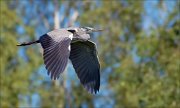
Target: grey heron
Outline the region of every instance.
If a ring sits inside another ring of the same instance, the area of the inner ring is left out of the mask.
[[[96,94],[98,90],[99,92],[100,82],[100,66],[97,54],[96,44],[94,42],[90,41],[90,34],[88,34],[94,32],[103,31],[100,29],[96,29],[89,27],[72,27],[68,28],[56,29],[45,34],[41,36],[40,36],[39,40],[38,40],[31,42],[23,43],[16,46],[24,46],[33,44],[40,43],[43,49],[43,57],[45,66],[48,71],[48,75],[50,75],[52,80],[53,79],[58,79],[60,75],[65,69],[67,65],[68,61],[68,59],[70,59],[76,72],[78,77],[85,88],[91,93],[95,93]]]

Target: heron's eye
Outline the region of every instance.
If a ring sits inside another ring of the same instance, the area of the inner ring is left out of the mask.
[[[90,27],[82,27],[83,31],[84,31],[88,32],[92,30]]]
[[[90,31],[92,29],[88,27],[84,28],[88,31]]]
[[[85,28],[80,28],[84,31],[88,31],[88,29],[84,27]]]

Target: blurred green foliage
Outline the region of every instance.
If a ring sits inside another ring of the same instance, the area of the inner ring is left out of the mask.
[[[53,80],[51,87],[47,87],[50,85],[46,80],[42,82],[41,86],[39,86],[38,81],[38,80],[42,80],[43,78],[39,76],[36,78],[32,78],[33,76],[37,76],[37,70],[42,63],[42,54],[40,54],[40,50],[36,48],[31,47],[19,48],[20,49],[24,51],[23,53],[25,54],[25,58],[21,58],[24,56],[20,56],[20,53],[17,46],[15,45],[18,43],[18,39],[24,37],[30,37],[25,41],[30,41],[34,39],[35,39],[34,34],[35,34],[33,26],[26,24],[22,21],[21,14],[23,14],[23,12],[19,15],[17,15],[16,10],[17,7],[12,7],[15,5],[12,3],[20,3],[22,2],[7,1],[2,0],[0,1],[1,7],[1,35],[0,48],[1,54],[0,52],[1,61],[0,66],[1,64],[1,104],[2,108],[16,107],[20,106],[24,107],[28,106],[27,107],[31,106],[32,100],[33,102],[31,95],[35,93],[38,93],[41,97],[42,101],[40,106],[39,104],[38,106],[47,107],[54,106],[58,107],[62,107],[63,103],[64,103],[63,98],[60,97],[64,97],[63,94],[64,93],[63,89],[59,88],[59,86],[55,85],[55,83]],[[17,32],[17,28],[18,26],[22,26],[24,28],[25,32],[20,36],[20,35],[15,32]],[[32,106],[32,107],[36,107],[37,106]]]
[[[31,93],[32,92],[28,89],[31,83],[29,79],[30,75],[36,70],[40,63],[39,59],[36,59],[40,57],[35,53],[34,49],[30,48],[26,50],[26,55],[28,55],[28,62],[23,61],[19,56],[18,53],[18,47],[16,47],[18,35],[16,32],[16,27],[20,24],[22,24],[21,19],[16,15],[16,11],[12,8],[12,9],[8,6],[9,2],[7,1],[3,1],[1,0],[0,3],[1,20],[0,23],[1,28],[0,41],[0,66],[1,72],[0,70],[1,80],[1,95],[0,93],[1,99],[1,106],[4,108],[12,107],[15,106],[19,106],[19,99],[21,95],[23,95]]]
[[[153,28],[149,31],[149,35],[140,25],[142,24],[142,16],[145,12],[143,6],[144,1],[135,1],[129,0],[125,6],[121,3],[117,3],[117,1],[104,1],[101,7],[94,10],[86,9],[80,20],[83,25],[95,25],[97,24],[108,28],[108,30],[104,32],[97,38],[99,43],[98,47],[99,51],[102,69],[111,66],[112,70],[110,74],[108,84],[110,89],[112,89],[114,93],[115,103],[115,107],[119,108],[120,107],[131,108],[142,107],[153,108],[157,107],[168,108],[176,108],[180,107],[180,36],[179,31],[180,23],[179,19],[175,21],[171,27],[166,26],[174,19],[171,18],[177,17],[179,14],[178,8],[179,2],[175,5],[173,12],[169,14],[164,24],[154,29]],[[133,60],[133,52],[139,57],[139,61],[137,62]],[[120,67],[113,67],[113,64],[118,64],[119,62]],[[158,5],[160,9],[165,1],[162,1],[162,5]]]
[[[0,105],[2,108],[23,106],[31,106],[31,95],[37,93],[40,97],[39,107],[55,107],[59,108],[68,106],[73,107],[81,107],[85,104],[90,108],[95,107],[95,101],[99,98],[106,100],[107,97],[114,101],[113,106],[117,108],[172,108],[176,108],[180,107],[180,32],[179,7],[180,3],[178,1],[173,9],[173,11],[169,13],[166,19],[162,25],[157,25],[156,28],[151,28],[147,31],[143,29],[142,23],[145,15],[144,1],[139,0],[137,1],[130,0],[124,1],[109,1],[105,0],[100,2],[100,6],[96,5],[95,1],[78,1],[77,4],[82,2],[81,7],[74,2],[69,2],[69,7],[76,9],[80,8],[81,12],[78,20],[81,26],[94,26],[106,29],[104,32],[98,34],[98,37],[94,36],[93,39],[98,45],[98,52],[102,70],[101,75],[108,76],[107,83],[107,88],[102,84],[99,95],[92,95],[87,93],[79,83],[78,86],[75,82],[71,82],[70,98],[65,94],[70,91],[63,87],[64,82],[59,83],[54,81],[48,82],[39,75],[37,71],[42,62],[42,57],[38,48],[31,47],[27,47],[23,49],[27,60],[25,60],[20,56],[18,47],[15,46],[19,38],[28,37],[29,41],[35,39],[34,35],[36,27],[41,24],[40,22],[34,23],[33,18],[43,16],[37,16],[32,13],[30,25],[26,24],[22,21],[25,13],[24,13],[26,6],[24,6],[24,10],[17,15],[17,7],[11,4],[20,4],[17,6],[24,5],[17,1],[13,2],[0,0],[0,24],[1,28],[0,35],[0,78],[1,82]],[[49,1],[43,1],[41,6],[37,7],[34,7],[39,13],[43,7],[47,7]],[[17,32],[17,28],[20,24],[26,30],[20,37]],[[158,3],[157,8],[164,12],[164,3],[167,2],[162,0]],[[107,89],[113,92],[107,95],[100,94]],[[98,107],[107,107],[107,102]],[[21,98],[25,97],[29,98],[28,102]],[[109,74],[107,74],[107,68],[111,68]],[[59,3],[67,4],[67,1],[63,1]],[[43,84],[37,84],[40,79]],[[29,1],[30,5],[34,3],[34,1]],[[50,27],[51,29],[53,25],[51,21]],[[173,19],[178,16],[178,20]],[[32,79],[33,75],[37,77]],[[52,14],[52,11],[47,14]]]

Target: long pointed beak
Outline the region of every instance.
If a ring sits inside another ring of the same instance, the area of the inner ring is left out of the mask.
[[[98,32],[103,31],[103,29],[93,29],[92,32]]]

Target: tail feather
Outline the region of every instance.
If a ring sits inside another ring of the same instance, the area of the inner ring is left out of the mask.
[[[24,46],[33,44],[40,43],[40,41],[38,40],[30,42],[24,42],[20,44],[17,44],[17,46]]]

